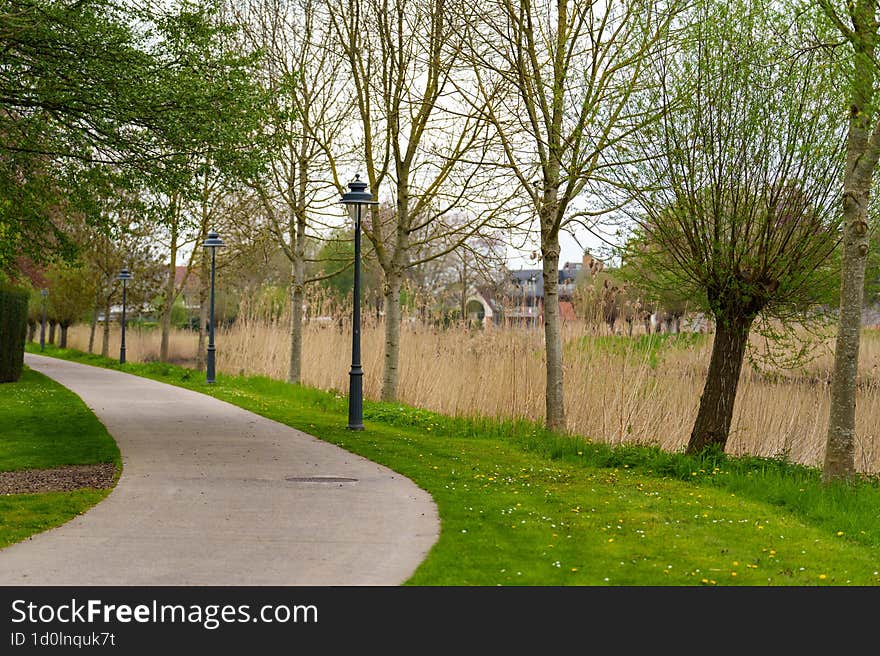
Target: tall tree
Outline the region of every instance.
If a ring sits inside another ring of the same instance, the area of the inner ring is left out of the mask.
[[[456,249],[507,209],[508,200],[487,164],[491,158],[486,122],[481,113],[467,106],[459,90],[470,78],[462,69],[463,25],[450,0],[334,0],[329,4],[336,41],[346,60],[355,92],[355,112],[359,120],[357,128],[369,190],[391,200],[389,208],[374,207],[362,225],[384,276],[385,339],[381,399],[390,400],[397,398],[401,315],[401,292],[407,269]],[[470,216],[467,222],[456,220],[465,205]]]
[[[161,330],[160,359],[168,359],[172,308],[190,276],[215,213],[215,206],[222,202],[222,197],[244,181],[259,175],[265,164],[265,148],[272,142],[265,132],[266,108],[271,96],[257,81],[259,53],[240,52],[240,28],[228,14],[209,4],[194,4],[188,13],[165,22],[162,27],[169,36],[164,58],[170,60],[177,73],[176,84],[188,86],[197,106],[207,102],[214,110],[212,114],[202,117],[204,122],[192,136],[196,141],[186,151],[165,154],[177,176],[156,189],[166,224],[165,238],[168,251],[168,270],[161,312]],[[177,277],[178,255],[189,248],[182,280]],[[193,74],[200,76],[196,83],[189,79]]]
[[[602,4],[591,0],[490,0],[473,10],[468,33],[473,69],[482,94],[474,101],[493,125],[510,170],[539,225],[543,273],[546,364],[546,425],[552,429],[565,429],[563,362],[558,286],[560,233],[591,214],[575,201],[594,185],[607,179],[606,171],[620,154],[617,147],[628,135],[656,119],[655,113],[631,112],[629,99],[643,84],[646,65],[666,47],[669,27],[681,4],[675,0],[628,0]]]
[[[878,86],[877,46],[880,41],[879,3],[875,0],[856,0],[839,4],[830,0],[818,0],[818,4],[844,39],[849,51],[848,108],[846,150],[846,166],[841,199],[844,218],[839,317],[831,389],[831,400],[823,475],[825,482],[850,479],[855,473],[854,447],[856,436],[855,429],[856,389],[866,262],[869,250],[868,212],[874,177],[880,155],[880,93]]]
[[[269,165],[265,174],[251,181],[262,205],[263,213],[290,265],[290,354],[287,377],[290,383],[299,383],[301,379],[303,310],[305,286],[315,280],[307,275],[306,245],[310,231],[314,233],[322,227],[327,207],[337,202],[341,187],[337,172],[337,161],[347,156],[342,137],[353,109],[343,61],[334,48],[326,3],[315,0],[254,0],[238,10],[250,48],[263,53],[262,77],[273,98],[267,128],[276,140],[269,154]]]

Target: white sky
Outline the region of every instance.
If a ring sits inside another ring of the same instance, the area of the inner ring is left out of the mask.
[[[582,229],[578,234],[577,240],[565,231],[560,234],[560,244],[561,248],[560,259],[560,269],[567,262],[582,262],[584,248],[601,257],[600,251],[605,244],[597,237]],[[531,247],[522,250],[518,250],[512,246],[508,245],[508,268],[513,270],[524,269],[541,269],[540,260],[532,260],[529,256],[532,251],[540,252],[540,247],[538,241],[533,241]]]

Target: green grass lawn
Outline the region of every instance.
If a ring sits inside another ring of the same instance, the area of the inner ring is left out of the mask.
[[[0,406],[4,418],[0,426],[0,471],[10,471],[33,468],[50,468],[63,465],[120,462],[119,448],[106,430],[80,398],[62,386],[41,374],[26,368],[18,382],[0,385]]]
[[[715,453],[697,459],[648,447],[610,447],[578,437],[551,434],[528,422],[453,418],[398,404],[364,402],[365,432],[347,431],[347,400],[342,393],[325,392],[259,377],[218,376],[216,385],[207,385],[201,373],[165,364],[125,364],[75,352],[47,348],[47,354],[116,368],[206,393],[302,430],[385,465],[409,477],[434,497],[441,517],[441,539],[407,583],[415,585],[857,585],[880,584],[880,487],[873,481],[823,487],[818,471],[774,459],[730,458]]]
[[[115,441],[79,397],[50,379],[25,367],[19,382],[0,384],[0,472],[35,468],[46,469],[63,465],[113,462],[120,466],[120,455]],[[0,496],[0,548],[36,533],[62,524],[91,507],[107,495],[109,490],[86,489],[74,491]]]

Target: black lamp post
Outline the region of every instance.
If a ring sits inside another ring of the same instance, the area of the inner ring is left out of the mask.
[[[353,430],[364,430],[362,417],[363,401],[360,332],[360,278],[361,218],[362,207],[366,205],[374,205],[378,204],[367,189],[367,184],[356,175],[355,180],[349,183],[349,192],[343,194],[340,202],[346,205],[348,211],[354,222],[354,274],[353,307],[352,360],[350,372],[349,414],[348,429]]]
[[[48,291],[46,288],[41,289],[42,305],[42,313],[40,335],[40,352],[44,351],[45,343],[46,312],[47,311],[46,306]]]
[[[120,356],[119,360],[120,364],[124,364],[126,361],[126,315],[127,293],[127,281],[133,278],[130,272],[127,268],[123,268],[117,276],[117,279],[122,281],[123,287],[122,315],[121,318],[121,337]]]
[[[206,374],[206,382],[210,384],[215,382],[215,355],[214,332],[214,309],[215,263],[216,249],[224,245],[217,232],[211,230],[207,235],[207,239],[203,244],[204,248],[211,248],[211,275],[210,298],[209,325],[209,343],[207,349]]]

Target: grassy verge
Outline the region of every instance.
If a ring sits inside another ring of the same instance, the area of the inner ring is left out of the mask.
[[[110,435],[79,397],[50,379],[26,367],[19,381],[0,385],[0,471],[12,471],[26,469],[46,469],[64,465],[112,462],[119,466],[121,462],[118,448]],[[91,507],[107,495],[109,490],[84,489],[75,491],[0,496],[0,548],[21,540],[36,533],[62,524]]]
[[[401,472],[430,493],[437,503],[442,523],[439,541],[408,583],[418,585],[873,585],[879,584],[880,488],[874,481],[822,487],[818,471],[773,459],[729,458],[720,453],[697,458],[642,447],[613,448],[578,437],[551,434],[531,423],[447,417],[404,405],[365,402],[365,432],[346,431],[347,401],[343,393],[325,392],[259,377],[220,376],[212,387],[195,371],[164,364],[124,364],[71,351],[47,349],[47,354],[126,371],[209,394],[310,433]]]
[[[35,534],[61,525],[77,516],[82,514],[107,496],[111,490],[82,489],[68,492],[52,492],[36,494],[4,495],[0,497],[0,548],[28,538]]]

